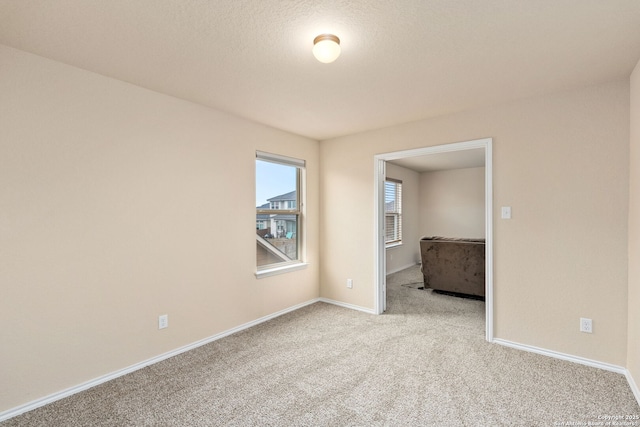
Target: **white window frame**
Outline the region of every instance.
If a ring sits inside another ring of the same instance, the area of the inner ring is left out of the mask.
[[[387,177],[385,180],[385,201],[386,199],[386,189],[387,183],[393,183],[396,187],[395,201],[394,199],[395,210],[391,212],[386,212],[386,203],[385,206],[385,247],[387,248],[402,245],[402,181],[394,178]],[[393,218],[393,235],[394,239],[390,240],[386,240],[390,231],[386,228],[387,224],[387,218]]]
[[[278,154],[256,151],[256,160],[297,167],[296,191],[297,207],[290,209],[282,209],[286,205],[290,203],[282,203],[278,202],[280,209],[256,209],[256,214],[279,215],[277,214],[296,215],[297,227],[296,237],[297,241],[297,259],[293,260],[260,266],[256,265],[256,270],[255,274],[257,278],[261,278],[298,270],[305,268],[308,264],[306,261],[306,161]]]

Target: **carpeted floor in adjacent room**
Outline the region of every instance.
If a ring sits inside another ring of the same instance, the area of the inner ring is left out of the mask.
[[[1,423],[1,427],[28,426],[551,426],[572,423],[598,422],[598,416],[640,414],[640,409],[623,375],[487,343],[484,338],[484,302],[441,295],[416,288],[421,286],[418,267],[388,277],[388,310],[384,315],[376,316],[324,303],[317,303],[54,403]]]

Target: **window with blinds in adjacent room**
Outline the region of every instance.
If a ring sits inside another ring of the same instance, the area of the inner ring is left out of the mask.
[[[385,242],[386,246],[390,246],[402,243],[402,181],[391,178],[387,178],[385,181]]]

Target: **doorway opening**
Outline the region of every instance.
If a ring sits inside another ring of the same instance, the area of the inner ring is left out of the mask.
[[[374,156],[375,178],[375,190],[374,203],[375,209],[374,220],[376,248],[375,253],[375,273],[374,277],[375,303],[374,309],[377,314],[382,314],[386,309],[386,275],[385,212],[385,182],[387,178],[387,162],[403,160],[409,162],[423,157],[432,158],[445,154],[450,154],[449,159],[459,159],[473,151],[483,150],[485,171],[484,176],[484,213],[485,251],[485,337],[488,342],[493,342],[493,247],[492,168],[492,138],[474,140],[386,153]]]

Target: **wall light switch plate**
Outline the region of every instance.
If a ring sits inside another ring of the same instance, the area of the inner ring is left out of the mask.
[[[501,210],[501,218],[504,219],[511,219],[511,207],[502,207]]]

